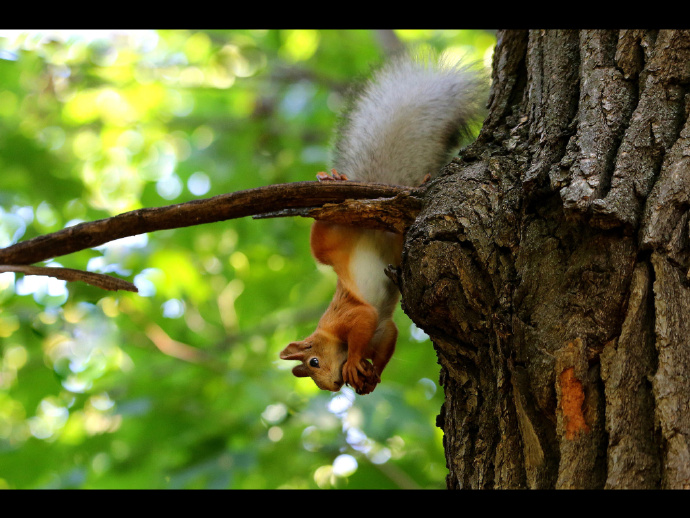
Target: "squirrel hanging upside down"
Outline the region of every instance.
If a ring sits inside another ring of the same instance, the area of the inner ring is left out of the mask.
[[[478,74],[465,66],[402,57],[391,62],[376,73],[344,114],[335,144],[333,174],[318,173],[319,181],[342,181],[351,180],[409,186],[417,186],[446,166],[458,150],[459,141],[478,112],[481,84]],[[380,376],[394,352],[398,332],[392,317],[399,298],[398,288],[384,272],[388,264],[399,267],[403,241],[403,235],[325,222],[316,220],[311,230],[311,251],[317,262],[332,266],[338,277],[335,295],[314,332],[303,340],[290,343],[280,354],[281,359],[301,361],[292,371],[296,377],[311,377],[319,388],[338,392],[344,383],[352,386],[358,394],[369,394],[381,380]]]

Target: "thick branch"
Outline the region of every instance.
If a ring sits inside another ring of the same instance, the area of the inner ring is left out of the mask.
[[[221,195],[211,198],[162,207],[140,209],[97,221],[78,224],[51,234],[43,235],[0,250],[0,264],[30,264],[93,247],[121,238],[159,230],[185,227],[267,213],[285,209],[310,208],[356,199],[372,200],[378,198],[393,198],[400,194],[406,194],[396,198],[405,208],[399,214],[403,221],[415,216],[411,207],[410,187],[349,182],[300,182],[267,186]],[[372,211],[368,226],[390,230],[394,228],[404,229],[405,224],[392,223],[389,215],[385,222],[376,224],[376,211]],[[353,221],[352,217],[346,218],[337,215],[309,216],[338,221]],[[396,206],[396,201],[388,199],[386,204]]]
[[[280,210],[254,216],[255,219],[292,216],[301,216],[355,226],[388,231],[401,234],[413,223],[420,210],[421,201],[407,192],[402,192],[394,198],[360,199],[349,199],[339,203],[329,203],[319,207]]]

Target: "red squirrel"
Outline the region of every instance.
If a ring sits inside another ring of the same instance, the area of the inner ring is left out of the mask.
[[[378,71],[351,104],[343,116],[334,147],[334,168],[331,176],[321,172],[316,177],[321,181],[344,181],[351,180],[411,186],[419,185],[427,178],[441,170],[458,150],[459,141],[478,112],[482,80],[476,72],[465,66],[427,59],[415,59],[405,56],[392,61]],[[359,394],[367,394],[374,390],[395,349],[398,332],[392,319],[399,297],[398,288],[384,272],[388,264],[399,267],[403,242],[403,235],[325,222],[316,220],[311,231],[311,252],[318,262],[332,266],[338,277],[335,295],[313,333],[303,340],[290,343],[280,354],[280,359],[301,361],[292,371],[296,377],[311,377],[318,387],[325,390],[338,391],[346,383]]]

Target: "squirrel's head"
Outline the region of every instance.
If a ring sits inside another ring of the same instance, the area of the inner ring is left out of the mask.
[[[317,386],[323,390],[338,391],[344,383],[342,372],[343,366],[347,359],[348,353],[347,344],[342,342],[330,334],[317,330],[316,332],[304,340],[290,343],[280,354],[280,358],[286,360],[297,360],[302,362],[291,370],[296,377],[311,377]]]

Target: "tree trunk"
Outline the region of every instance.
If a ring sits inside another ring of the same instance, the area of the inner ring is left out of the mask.
[[[478,140],[429,189],[421,215],[407,233],[400,275],[404,310],[430,335],[439,358],[445,402],[437,423],[443,429],[450,488],[690,488],[690,125],[688,121],[690,74],[690,32],[686,31],[507,31],[498,35],[488,116]]]

